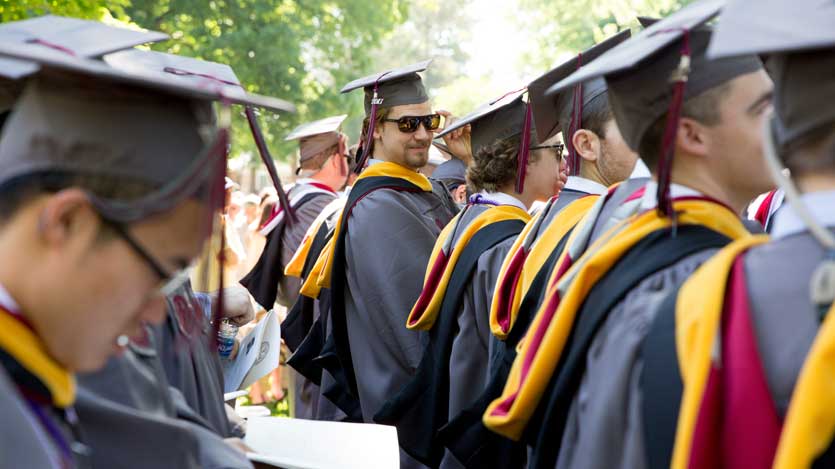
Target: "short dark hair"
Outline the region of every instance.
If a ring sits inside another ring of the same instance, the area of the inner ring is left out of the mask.
[[[384,123],[384,119],[388,118],[391,111],[391,107],[378,107],[375,122],[375,128],[382,125]],[[360,148],[364,145],[366,140],[370,121],[370,116],[366,116],[363,121],[360,139],[358,144]],[[373,155],[374,145],[374,141],[372,137],[370,144],[370,148],[364,151],[367,155]],[[358,153],[355,157],[359,157]]]
[[[474,191],[484,191],[497,192],[501,187],[516,181],[518,164],[517,157],[521,141],[521,136],[517,135],[512,137],[500,140],[482,148],[473,155],[473,159],[466,172],[466,178],[470,187]],[[528,163],[536,162],[538,158],[537,152],[531,151]]]
[[[605,92],[588,102],[583,108],[581,123],[580,128],[593,132],[600,138],[605,139],[605,131],[607,122],[613,118],[613,115],[609,103],[607,94]],[[574,136],[570,134],[570,114],[563,119],[562,132],[564,141],[568,141]]]
[[[55,193],[73,187],[77,187],[105,200],[132,201],[147,195],[156,189],[149,184],[132,177],[100,174],[81,174],[55,170],[47,170],[18,176],[0,184],[0,226],[10,220],[20,209],[39,195]],[[110,231],[107,224],[103,224],[103,234]]]
[[[709,89],[696,96],[692,97],[684,102],[682,107],[681,116],[691,118],[707,126],[715,126],[721,122],[719,107],[721,101],[726,95],[730,89],[730,82],[726,82],[718,86]],[[647,165],[651,171],[655,171],[660,155],[662,141],[666,123],[666,112],[650,126],[641,139],[638,150],[641,158]]]
[[[813,173],[835,171],[835,131],[829,126],[824,126],[786,147],[779,149],[779,156],[783,163],[791,172],[795,176]]]

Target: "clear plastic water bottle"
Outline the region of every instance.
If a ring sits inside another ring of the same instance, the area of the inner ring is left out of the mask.
[[[229,359],[234,348],[235,338],[237,334],[238,328],[235,324],[231,323],[229,319],[223,319],[218,330],[218,350],[219,356],[223,359]]]

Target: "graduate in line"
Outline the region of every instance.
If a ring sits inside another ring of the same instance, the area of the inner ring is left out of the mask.
[[[442,447],[432,438],[442,425],[469,405],[486,381],[490,339],[488,312],[498,271],[509,248],[530,217],[528,211],[533,202],[547,200],[558,193],[564,183],[560,168],[562,147],[556,135],[539,145],[534,135],[529,104],[523,100],[524,90],[485,104],[445,129],[441,136],[470,125],[470,145],[473,154],[467,176],[472,195],[467,206],[441,232],[427,265],[423,289],[414,306],[405,325],[408,329],[429,331],[429,340],[415,378],[392,398],[375,417],[376,422],[398,426],[402,446],[428,466],[461,467],[451,454],[444,457]]]
[[[764,54],[774,83],[774,112],[761,128],[769,167],[786,200],[772,222],[770,238],[763,236],[740,240],[726,247],[696,272],[666,303],[648,338],[646,364],[651,386],[645,397],[648,411],[667,413],[668,418],[651,418],[657,437],[649,467],[698,468],[718,467],[741,468],[833,467],[835,460],[832,396],[834,321],[833,313],[835,257],[835,114],[832,105],[835,95],[835,5],[811,1],[787,3],[773,0],[760,2],[732,1],[724,9],[707,54],[713,58],[734,57],[748,53]],[[770,19],[781,18],[779,27]],[[782,170],[789,168],[791,179]]]
[[[87,467],[96,456],[80,438],[74,405],[77,390],[74,373],[100,369],[109,357],[128,346],[130,336],[140,336],[145,324],[158,324],[165,319],[165,296],[187,277],[180,273],[200,251],[222,199],[227,128],[215,122],[212,101],[222,98],[218,90],[145,74],[117,70],[99,61],[68,54],[44,44],[65,44],[67,50],[73,50],[73,33],[90,31],[72,19],[68,34],[53,37],[56,28],[23,29],[23,43],[0,42],[0,52],[4,57],[4,72],[23,80],[21,93],[5,123],[0,141],[0,189],[4,193],[2,237],[5,265],[0,277],[2,285],[2,400],[3,416],[2,465],[10,467]],[[244,93],[235,93],[233,99],[240,100]]]
[[[675,290],[700,264],[729,242],[749,235],[739,216],[750,200],[773,187],[764,165],[758,131],[770,109],[772,85],[757,56],[749,55],[715,61],[705,56],[712,29],[704,24],[719,13],[722,2],[698,1],[651,26],[553,87],[554,93],[597,76],[605,77],[614,114],[624,139],[654,170],[654,180],[629,197],[635,201],[635,214],[598,237],[581,257],[572,257],[571,244],[556,265],[557,282],[549,290],[516,359],[502,397],[492,403],[484,417],[487,427],[514,439],[525,438],[533,448],[530,467],[643,467],[647,461],[641,403],[641,343],[665,293]],[[608,442],[601,452],[600,441]]]
[[[327,262],[319,279],[319,285],[331,289],[332,300],[331,315],[332,329],[321,355],[323,366],[339,381],[338,385],[359,400],[364,421],[370,422],[385,401],[410,380],[418,366],[423,349],[421,334],[404,328],[407,314],[421,291],[421,278],[436,238],[458,210],[442,183],[430,180],[417,171],[427,163],[430,143],[441,124],[441,115],[433,110],[418,72],[425,70],[429,63],[424,62],[358,79],[345,86],[342,92],[364,89],[366,112],[357,167],[362,172],[353,187],[337,223]],[[401,451],[401,468],[420,467],[419,463]]]
[[[477,401],[456,416],[451,415],[449,425],[442,429],[439,438],[468,467],[523,467],[526,455],[524,446],[489,431],[483,426],[481,417],[489,403],[500,395],[516,353],[516,348],[545,293],[546,280],[572,229],[594,205],[600,195],[608,193],[609,186],[629,177],[638,160],[637,154],[628,148],[621,137],[608,103],[605,82],[601,77],[554,95],[545,96],[546,89],[575,71],[580,63],[586,65],[630,36],[629,31],[624,31],[586,50],[533,81],[528,87],[538,139],[548,139],[560,131],[566,136],[570,163],[567,184],[558,197],[553,197],[529,223],[510,249],[503,262],[490,305],[491,351],[487,387]]]

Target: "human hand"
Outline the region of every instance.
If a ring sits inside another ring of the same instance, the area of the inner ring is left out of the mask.
[[[469,165],[472,159],[472,154],[470,138],[471,134],[471,129],[470,125],[466,125],[443,136],[443,140],[449,149],[456,158],[460,159]],[[457,119],[449,111],[441,110],[435,111],[445,118],[444,128],[451,126]],[[439,128],[439,132],[443,130]]]

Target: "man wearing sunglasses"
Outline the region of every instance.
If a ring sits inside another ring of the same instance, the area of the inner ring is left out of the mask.
[[[440,127],[441,117],[433,111],[418,72],[425,71],[428,61],[356,80],[343,88],[343,92],[364,88],[366,117],[358,152],[357,169],[362,172],[353,187],[335,229],[332,248],[323,253],[329,259],[319,279],[320,285],[330,288],[334,299],[330,319],[331,332],[320,358],[322,365],[338,382],[332,387],[341,389],[359,400],[364,422],[370,422],[382,404],[410,378],[417,367],[422,352],[421,335],[405,328],[406,316],[420,293],[423,273],[436,237],[458,210],[442,183],[431,181],[417,171],[428,162],[428,154],[434,131]],[[401,451],[401,468],[422,467],[413,458]],[[323,388],[323,395],[329,398],[338,394]]]

